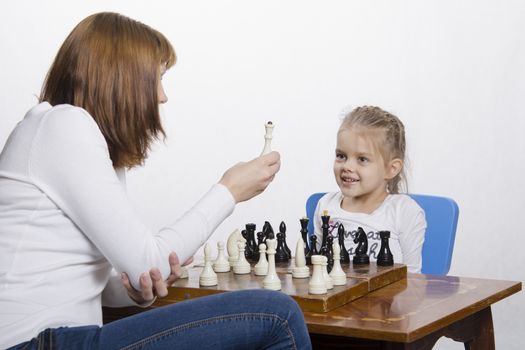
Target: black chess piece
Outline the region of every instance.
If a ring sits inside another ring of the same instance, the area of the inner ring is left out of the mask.
[[[345,247],[344,238],[344,234],[345,232],[344,227],[340,222],[338,229],[338,243],[340,247],[340,261],[343,265],[344,264],[350,263],[350,256],[349,256],[347,248]]]
[[[380,231],[379,233],[381,241],[381,243],[380,250],[377,257],[377,265],[382,266],[391,266],[395,263],[394,262],[393,256],[390,250],[389,245],[390,231]]]
[[[319,251],[317,249],[317,236],[314,234],[313,233],[310,237],[311,244],[310,251],[310,256],[315,255],[319,255]]]
[[[306,217],[302,217],[304,218],[300,219],[301,230],[300,230],[304,245],[304,251],[305,257],[309,255],[310,249],[308,239],[308,227],[309,219]]]
[[[354,242],[358,244],[357,249],[356,247],[355,255],[353,259],[353,263],[357,265],[365,264],[369,264],[369,257],[367,253],[368,251],[368,239],[366,234],[362,227],[358,227],[357,233]]]
[[[269,239],[274,239],[275,237],[275,235],[273,229],[271,225],[268,221],[265,221],[262,231],[264,235],[264,242],[262,243],[266,243],[266,240]]]
[[[279,229],[280,233],[282,233],[283,234],[284,248],[287,254],[289,260],[293,256],[291,255],[291,251],[287,245],[286,236],[286,225],[284,221],[283,220],[280,224]]]
[[[321,225],[322,233],[322,238],[321,245],[321,249],[326,246],[327,243],[326,240],[328,236],[329,230],[329,222],[330,216],[328,215],[326,209],[323,213],[322,217],[321,215],[322,223],[322,227]]]
[[[257,233],[257,246],[258,248],[260,244],[264,244],[265,242],[265,236],[263,232],[261,231]]]
[[[289,260],[288,255],[285,249],[284,242],[285,238],[283,233],[279,232],[276,236],[277,236],[277,244],[275,256],[275,262],[285,262]]]
[[[327,244],[325,248],[325,254],[324,254],[327,258],[327,269],[328,273],[330,273],[332,269],[334,264],[333,247],[333,237],[330,233],[327,237]]]
[[[254,262],[258,261],[259,257],[259,253],[256,241],[255,240],[255,235],[256,225],[253,223],[247,223],[246,226],[247,241],[246,243],[245,256],[247,260]]]

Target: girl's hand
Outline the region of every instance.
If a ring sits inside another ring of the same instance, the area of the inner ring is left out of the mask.
[[[226,171],[219,182],[227,187],[232,194],[237,203],[248,200],[264,191],[279,170],[280,168],[280,154],[274,151],[254,159],[248,162],[242,162],[235,165]]]
[[[181,265],[176,253],[172,252],[169,256],[169,261],[171,270],[170,274],[166,280],[163,280],[159,269],[155,267],[149,270],[149,272],[145,272],[141,274],[139,283],[140,283],[141,290],[139,291],[133,288],[126,273],[121,273],[122,282],[128,292],[128,295],[139,305],[152,302],[157,297],[165,297],[168,293],[167,287],[171,286],[182,274],[182,266],[185,266],[189,264],[193,261],[193,257],[191,257]]]

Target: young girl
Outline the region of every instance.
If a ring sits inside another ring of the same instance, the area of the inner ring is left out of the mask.
[[[234,208],[236,203],[247,200],[265,190],[279,169],[280,159],[277,151],[230,168],[199,202],[174,223],[157,232],[151,232],[138,218],[125,193],[125,169],[143,164],[153,140],[164,134],[160,121],[158,105],[167,101],[161,82],[161,75],[175,63],[175,53],[167,39],[157,31],[141,23],[114,13],[100,13],[88,17],[79,23],[63,43],[46,78],[38,105],[31,109],[11,134],[0,156],[0,324],[0,348],[31,349],[192,349],[207,348],[310,349],[310,341],[301,310],[291,298],[282,293],[259,290],[234,292],[196,299],[152,310],[102,326],[102,306],[150,305],[155,294],[162,296],[177,274],[178,262],[190,258]],[[164,282],[161,275],[171,276]]]
[[[376,260],[380,247],[379,231],[390,231],[390,239],[389,243],[395,262],[406,264],[409,272],[420,272],[422,263],[422,248],[426,226],[424,211],[407,195],[399,194],[401,181],[406,181],[404,174],[405,150],[405,133],[403,124],[395,115],[373,106],[365,106],[356,108],[345,116],[338,131],[334,167],[334,173],[340,192],[327,193],[319,201],[315,212],[314,225],[319,248],[322,240],[321,219],[322,211],[327,210],[330,217],[329,229],[335,237],[341,224],[345,230],[345,246],[352,255],[356,246],[354,240],[358,227],[362,227],[367,234],[370,260]]]

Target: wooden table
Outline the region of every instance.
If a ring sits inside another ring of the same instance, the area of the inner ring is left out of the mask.
[[[365,296],[328,313],[316,313],[306,312],[305,317],[311,336],[314,348],[325,349],[355,349],[363,348],[370,349],[431,349],[440,337],[444,336],[464,343],[466,349],[495,349],[492,318],[490,305],[521,290],[521,282],[504,281],[446,276],[437,276],[414,274],[409,274],[407,280],[402,280],[372,292]]]
[[[401,280],[376,290],[343,306],[328,312],[305,312],[305,317],[311,336],[314,349],[430,349],[442,335],[464,343],[466,349],[494,349],[494,336],[490,305],[521,290],[521,282],[505,281],[445,276],[437,276],[409,274],[407,279]],[[111,309],[105,308],[104,318],[105,322],[145,310],[137,308]],[[155,302],[154,307],[173,302],[168,297]]]

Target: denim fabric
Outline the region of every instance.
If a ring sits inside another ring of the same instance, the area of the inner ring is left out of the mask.
[[[10,349],[22,350],[83,349],[124,349],[128,350],[143,349],[266,349],[311,349],[310,340],[302,312],[294,300],[283,293],[264,290],[245,290],[236,292],[229,292],[191,300],[159,308],[119,320],[102,326],[65,327],[45,330],[32,340],[18,345]]]

